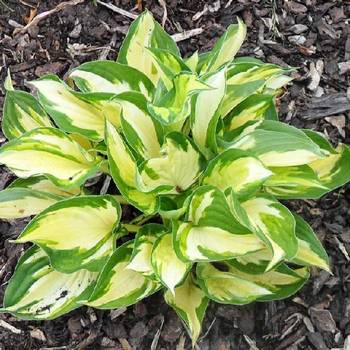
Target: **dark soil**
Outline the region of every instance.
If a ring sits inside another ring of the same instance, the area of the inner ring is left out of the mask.
[[[210,48],[225,28],[239,16],[243,18],[248,26],[248,37],[239,55],[252,55],[273,63],[298,67],[294,84],[287,89],[279,102],[281,118],[296,126],[320,131],[327,135],[333,143],[343,142],[350,144],[350,1],[284,0],[255,0],[221,1],[168,0],[166,29],[171,33],[202,27],[203,33],[179,43],[183,54],[188,55],[196,50],[204,51]],[[230,349],[315,349],[350,348],[350,186],[338,190],[317,201],[292,202],[288,205],[308,220],[324,243],[331,258],[333,275],[313,269],[311,279],[296,296],[284,301],[257,303],[243,307],[210,304],[204,324],[203,333],[197,349],[223,350]],[[113,60],[131,20],[100,5],[94,6],[90,0],[52,15],[29,29],[27,33],[16,33],[16,26],[25,25],[33,14],[53,9],[61,1],[1,0],[0,7],[0,106],[3,102],[3,83],[7,68],[11,69],[16,89],[26,89],[26,81],[34,79],[48,72],[53,72],[63,77],[67,71],[85,61],[106,57]],[[82,308],[56,320],[41,322],[20,321],[7,314],[0,314],[0,349],[140,349],[191,349],[190,341],[181,322],[174,313],[163,301],[162,295],[158,294],[126,310],[102,311]],[[24,247],[8,243],[7,239],[16,237],[28,220],[18,220],[10,222],[0,222],[0,296]],[[164,11],[157,1],[141,1],[160,21]],[[115,5],[137,13],[136,0],[114,0]],[[14,177],[4,169],[0,169],[0,189],[4,188]],[[2,319],[20,331],[15,333],[1,326]],[[198,19],[193,21],[193,16],[204,9],[208,10]],[[6,141],[0,133],[0,142]],[[101,186],[103,178],[95,185]]]

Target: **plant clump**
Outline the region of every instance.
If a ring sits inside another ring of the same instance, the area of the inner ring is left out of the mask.
[[[350,153],[348,147],[340,144],[336,149],[320,134],[309,130],[300,130],[278,121],[276,102],[283,86],[290,81],[291,68],[284,68],[249,57],[234,58],[246,36],[246,27],[242,21],[229,27],[211,51],[182,58],[175,42],[146,10],[133,22],[119,52],[117,61],[96,61],[85,63],[72,70],[66,83],[53,74],[31,82],[36,94],[14,90],[11,79],[7,78],[2,129],[8,140],[0,149],[0,162],[8,167],[18,178],[0,193],[0,218],[7,219],[35,216],[13,243],[33,243],[20,259],[6,290],[2,310],[23,319],[53,319],[83,305],[104,309],[113,309],[130,305],[162,289],[166,301],[185,323],[195,344],[201,331],[201,325],[209,301],[237,305],[285,298],[296,292],[308,279],[310,265],[330,270],[327,254],[311,228],[299,215],[293,213],[278,200],[317,198],[350,181]],[[118,191],[108,195],[105,188],[97,195],[89,192],[86,181],[102,173],[112,178]],[[122,210],[127,204],[137,209],[141,214],[128,222],[122,219]]]

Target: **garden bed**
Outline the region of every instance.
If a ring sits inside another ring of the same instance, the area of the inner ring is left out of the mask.
[[[201,28],[191,33],[191,37],[178,43],[184,56],[198,50],[202,52],[209,49],[228,25],[235,21],[235,15],[243,18],[248,27],[248,37],[238,55],[255,56],[271,63],[301,67],[294,75],[295,80],[279,100],[280,117],[298,128],[309,128],[325,133],[334,144],[341,142],[350,144],[350,3],[346,1],[337,3],[312,0],[300,1],[196,1],[166,0],[167,15],[165,27],[170,34]],[[202,337],[198,343],[199,349],[221,350],[232,349],[325,349],[350,347],[350,188],[346,186],[317,201],[294,201],[287,204],[308,221],[323,242],[330,256],[333,275],[317,269],[312,269],[312,278],[298,294],[284,301],[252,304],[248,306],[210,305],[204,322]],[[130,18],[99,4],[95,6],[89,0],[48,15],[37,24],[22,28],[37,14],[54,9],[61,1],[43,0],[39,6],[32,0],[9,0],[0,5],[0,81],[3,82],[9,67],[16,89],[26,89],[26,82],[50,72],[64,77],[67,72],[81,63],[95,59],[115,59],[121,42],[131,22]],[[158,294],[127,309],[108,311],[93,310],[84,307],[56,320],[42,322],[20,321],[7,314],[0,315],[0,349],[166,349],[191,349],[190,340],[179,319]],[[1,297],[17,261],[23,250],[23,246],[10,244],[8,240],[16,237],[29,220],[17,220],[9,222],[0,222],[0,267]],[[142,5],[150,9],[158,20],[162,21],[164,9],[157,1],[142,1]],[[137,15],[136,1],[113,1],[119,7]],[[15,178],[2,167],[0,173],[0,190]],[[105,179],[101,175],[90,187],[97,191],[102,187]],[[0,86],[0,107],[3,103],[4,88]],[[126,208],[123,216],[135,215]],[[0,134],[1,144],[6,139]]]

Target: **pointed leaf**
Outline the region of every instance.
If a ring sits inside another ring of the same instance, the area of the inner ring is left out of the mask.
[[[33,190],[26,188],[8,188],[0,192],[0,219],[13,219],[31,216],[31,215],[35,215],[61,199],[62,197],[54,195],[39,191]]]
[[[160,152],[160,144],[162,141],[163,135],[163,131],[158,122],[153,120],[147,110],[147,102],[145,98],[142,94],[134,92],[130,92],[128,93],[123,93],[117,96],[114,100],[119,103],[122,109],[121,120],[121,124],[123,132],[129,144],[143,159],[147,159],[159,156]]]
[[[186,71],[190,72],[191,70],[185,63],[181,58],[181,57],[167,50],[156,48],[148,48],[149,51],[154,59],[154,63],[161,74],[161,78],[163,82],[166,86],[169,91],[172,86],[172,79],[178,74],[182,72]]]
[[[245,38],[246,34],[246,27],[244,23],[237,17],[238,24],[234,24],[229,26],[226,31],[223,35],[217,42],[212,50],[206,59],[206,62],[202,66],[201,73],[208,72],[214,72],[219,68],[226,63],[231,61],[234,57],[238,51],[242,44]]]
[[[156,48],[168,50],[176,55],[179,55],[179,51],[174,41],[153,18],[152,14],[148,11],[145,11],[132,23],[120,49],[118,57],[118,62],[129,65],[143,73],[156,85],[161,74],[157,69],[154,63],[152,55],[148,50],[148,48]]]
[[[264,244],[257,236],[253,234],[244,226],[239,223],[231,209],[223,193],[213,186],[202,186],[194,192],[187,214],[186,222],[173,222],[174,247],[178,256],[185,261],[210,261],[225,260],[264,248]]]
[[[302,131],[290,126],[277,121],[265,120],[247,127],[243,132],[240,137],[235,140],[227,147],[240,149],[248,151],[257,157],[263,162],[265,166],[271,167],[292,166],[303,165],[324,157],[328,152],[322,150],[306,135]]]
[[[294,213],[294,217],[296,222],[296,235],[298,239],[298,251],[296,255],[292,261],[297,264],[302,264],[300,265],[307,266],[312,265],[317,266],[325,270],[330,272],[329,261],[328,255],[320,242],[310,226],[298,215]]]
[[[209,298],[219,303],[226,304],[242,305],[247,304],[261,297],[269,295],[273,293],[267,288],[258,284],[238,276],[230,272],[226,263],[219,263],[218,267],[222,268],[222,270],[215,267],[214,264],[206,263],[199,263],[197,266],[197,273],[198,282],[201,288],[208,297]]]
[[[0,163],[4,164],[19,177],[25,178],[38,175],[44,175],[58,186],[75,188],[81,185],[86,179],[94,174],[98,171],[99,160],[95,159],[78,144],[60,130],[52,128],[39,128],[25,134],[22,136],[9,142],[0,148]]]
[[[83,268],[93,271],[99,271],[106,259],[114,249],[115,241],[113,233],[114,229],[118,226],[121,212],[120,205],[110,195],[104,196],[84,196],[63,200],[51,206],[34,218],[24,230],[15,242],[19,243],[32,242],[37,244],[49,255],[51,264],[56,270],[67,273],[71,273]]]
[[[350,150],[348,146],[344,144],[339,144],[336,149],[331,147],[330,154],[326,157],[322,159],[316,160],[308,165],[316,172],[322,185],[326,186],[328,188],[327,192],[335,189],[349,182],[350,178]],[[318,143],[321,148],[326,151],[326,148],[323,148],[322,144]]]
[[[154,244],[152,252],[151,260],[154,271],[156,275],[165,287],[166,286],[174,295],[175,291],[175,287],[179,285],[185,278],[192,265],[191,263],[186,263],[180,260],[175,253],[173,246],[172,237],[172,233],[166,233],[159,237]]]
[[[132,67],[112,61],[92,61],[83,64],[72,70],[69,77],[73,79],[75,83],[82,92],[103,92],[117,94],[124,92],[135,91],[141,92],[147,97],[152,97],[154,89],[154,86],[147,76]]]
[[[28,93],[23,91],[7,91],[3,108],[2,130],[7,139],[11,140],[20,136],[28,131],[39,127],[52,126],[52,123],[44,110],[36,99]]]
[[[107,144],[109,165],[112,177],[122,195],[134,206],[143,211],[150,214],[156,211],[158,203],[155,195],[150,193],[143,193],[138,190],[136,183],[137,169],[136,162],[125,142],[111,123],[107,123],[106,128],[106,140]]]
[[[284,71],[282,68],[271,64],[261,64],[257,65],[253,64],[248,64],[248,67],[244,64],[240,64],[236,65],[232,65],[227,72],[227,90],[220,111],[221,116],[224,117],[235,107],[253,94],[261,90],[269,80],[271,78],[281,75]],[[247,70],[243,68],[248,68]]]
[[[33,246],[21,257],[17,264],[16,269],[7,287],[5,292],[3,312],[9,312],[22,319],[48,320],[56,318],[80,306],[79,302],[88,298],[92,291],[97,277],[97,273],[84,270],[80,270],[71,274],[65,274],[54,270],[50,265],[48,256],[42,250],[35,246]]]
[[[289,199],[318,198],[330,190],[326,186],[322,185],[318,177],[309,165],[299,165],[301,166],[287,167],[279,167],[269,168],[272,172],[272,176],[268,178],[264,185],[267,192],[272,194],[278,198]]]
[[[42,176],[38,176],[36,177],[32,177],[24,179],[19,178],[13,181],[8,187],[8,189],[13,188],[21,188],[26,189],[43,192],[49,194],[61,197],[70,197],[78,195],[81,193],[80,187],[72,188],[67,189],[58,187],[49,180]]]
[[[257,191],[271,174],[271,171],[264,167],[262,163],[256,158],[243,151],[233,149],[225,151],[215,158],[211,160],[203,176],[203,184],[213,185],[224,191],[228,188],[231,187],[238,196],[245,197]]]
[[[131,305],[152,294],[159,289],[159,284],[146,278],[141,274],[128,268],[128,264],[132,253],[132,242],[127,242],[118,248],[109,259],[103,268],[97,282],[93,293],[87,302],[83,303],[95,308],[106,309],[112,309],[119,308]]]
[[[167,93],[156,103],[149,103],[148,108],[153,117],[163,124],[167,126],[175,124],[180,124],[177,129],[181,129],[184,120],[190,115],[191,109],[191,101],[193,96],[201,91],[211,89],[208,85],[199,80],[195,74],[185,72],[178,75],[172,80],[173,88]]]
[[[257,94],[253,94],[246,99],[232,110],[232,112],[226,117],[224,121],[225,125],[225,132],[228,136],[232,133],[237,131],[237,129],[241,128],[247,123],[252,121],[256,121],[265,117],[265,113],[272,104],[274,104],[272,95]]]
[[[203,157],[187,138],[182,133],[174,132],[167,135],[165,143],[162,149],[163,156],[158,158],[154,158],[147,161],[142,165],[139,180],[139,188],[144,192],[155,192],[180,193],[186,190],[194,183],[201,173],[204,165],[204,161]]]
[[[176,312],[180,318],[184,321],[188,328],[189,328],[192,340],[192,344],[195,344],[201,332],[201,326],[208,303],[208,299],[200,288],[193,282],[193,278],[190,273],[185,281],[179,286],[175,288],[175,293],[173,294],[168,290],[164,295],[165,300]]]
[[[231,262],[228,262],[230,266],[229,268],[229,272],[243,279],[254,283],[271,291],[271,293],[267,295],[258,297],[257,301],[264,301],[277,300],[289,297],[298,291],[305,283],[309,276],[309,272],[307,268],[290,269],[287,265],[283,264],[270,271],[260,274],[252,274],[244,272],[234,266],[231,265]]]
[[[148,224],[141,227],[137,233],[134,241],[134,245],[132,254],[128,268],[141,273],[145,276],[149,277],[153,277],[154,273],[151,261],[152,248],[157,238],[165,232],[165,227],[161,225],[155,224]]]
[[[85,99],[80,98],[79,94],[70,89],[61,81],[56,77],[50,75],[30,83],[37,88],[40,102],[44,108],[62,130],[73,133],[78,133],[83,135],[94,141],[100,141],[103,139],[104,131],[105,117],[103,111],[92,103],[90,103]]]
[[[216,151],[216,129],[218,120],[220,116],[219,113],[220,106],[225,93],[226,84],[225,77],[226,71],[225,67],[216,73],[210,75],[203,79],[204,83],[205,83],[213,88],[210,90],[201,92],[196,96],[194,104],[193,117],[191,124],[193,138],[200,150],[206,154],[206,156],[210,155],[209,147],[212,151]]]
[[[295,221],[293,216],[290,211],[271,196],[267,194],[258,194],[257,196],[242,203],[243,208],[245,209],[257,235],[269,246],[273,254],[273,256],[267,268],[270,269],[284,259],[291,259],[296,255],[298,248],[298,243],[295,234]]]

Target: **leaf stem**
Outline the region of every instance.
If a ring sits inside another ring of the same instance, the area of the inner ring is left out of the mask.
[[[156,214],[150,215],[142,214],[136,217],[132,220],[131,219],[130,224],[134,224],[141,225],[150,220],[154,217],[156,216]]]
[[[129,204],[129,202],[121,195],[112,195],[112,197],[120,203],[120,204],[125,205]]]
[[[129,232],[137,232],[141,227],[142,226],[130,224],[122,224],[123,227]]]

